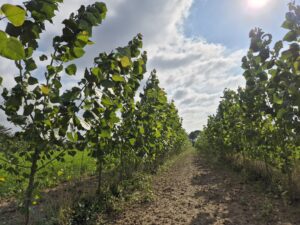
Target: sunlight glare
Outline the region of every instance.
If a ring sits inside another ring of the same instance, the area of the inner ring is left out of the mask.
[[[248,2],[248,6],[252,8],[258,9],[263,7],[266,6],[269,1],[270,0],[247,0]]]

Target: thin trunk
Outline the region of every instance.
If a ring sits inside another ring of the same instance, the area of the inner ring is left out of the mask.
[[[83,150],[82,154],[80,168],[80,181],[81,181],[83,173],[83,166],[84,156],[84,152]]]
[[[288,188],[290,200],[293,202],[295,199],[294,185],[293,180],[292,174],[292,170],[289,168],[288,172],[287,170],[288,182]]]
[[[120,148],[120,152],[121,150],[120,155],[120,159],[121,165],[119,177],[119,181],[120,183],[123,179],[124,169],[124,154],[122,148]],[[123,144],[122,146],[124,146]]]
[[[99,157],[98,162],[98,184],[96,193],[99,195],[101,194],[102,180],[102,174],[103,166],[102,157]]]
[[[264,155],[264,161],[266,173],[267,179],[266,181],[269,183],[272,182],[272,172],[268,163],[267,157],[268,156]]]
[[[32,162],[29,179],[28,186],[26,190],[24,202],[25,214],[25,225],[28,225],[29,223],[30,212],[30,208],[32,200],[33,191],[34,189],[35,175],[37,171],[37,163],[39,156],[39,150],[37,149],[35,149],[34,154],[32,158]]]

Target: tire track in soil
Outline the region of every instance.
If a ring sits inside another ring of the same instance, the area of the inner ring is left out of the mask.
[[[255,189],[253,185],[245,184],[234,172],[224,169],[219,169],[211,167],[207,162],[195,153],[190,153],[182,159],[177,160],[170,169],[154,178],[153,183],[153,190],[155,194],[155,198],[153,202],[142,204],[138,204],[127,207],[127,209],[108,224],[123,225],[227,225],[287,225],[300,225],[300,207],[284,206],[282,201],[277,199],[271,199],[264,194]]]

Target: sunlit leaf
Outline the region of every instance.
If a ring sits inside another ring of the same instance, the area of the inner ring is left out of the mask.
[[[122,82],[126,81],[125,80],[124,77],[121,76],[116,74],[117,75],[113,75],[112,78],[113,81]]]
[[[0,55],[6,58],[14,60],[20,60],[24,58],[25,58],[25,53],[24,48],[20,41],[17,38],[13,37],[8,37],[6,33],[2,31],[0,31]]]
[[[41,85],[41,91],[44,95],[48,95],[50,91],[49,87],[48,87],[45,85]]]
[[[130,66],[131,66],[131,62],[129,58],[127,56],[123,56],[123,58],[122,56],[120,60],[122,67],[126,68]]]
[[[19,6],[17,6],[9,4],[3,4],[1,8],[2,11],[6,17],[14,26],[19,27],[17,26],[22,26],[25,20],[26,12],[24,9]]]

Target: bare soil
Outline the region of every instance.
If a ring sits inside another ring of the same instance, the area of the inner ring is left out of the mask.
[[[179,160],[167,171],[154,178],[153,186],[155,195],[154,201],[146,204],[139,204],[128,206],[124,212],[118,215],[106,224],[125,225],[193,225],[262,225],[266,224],[275,225],[300,225],[300,204],[292,206],[284,203],[281,199],[277,199],[263,190],[260,185],[253,183],[248,184],[235,172],[229,169],[222,167],[216,168],[195,153],[192,153]]]

